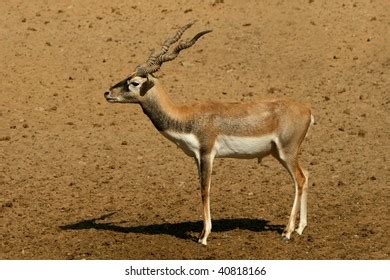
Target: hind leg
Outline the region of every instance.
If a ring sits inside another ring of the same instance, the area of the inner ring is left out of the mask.
[[[308,182],[308,178],[309,176],[308,171],[305,170],[301,168],[303,174],[305,178],[303,185],[301,198],[300,207],[300,220],[299,225],[296,231],[299,235],[301,235],[307,224],[307,208]]]
[[[299,234],[301,234],[307,223],[307,173],[300,166],[297,159],[297,152],[291,152],[287,149],[283,149],[277,141],[276,145],[277,151],[273,154],[278,160],[288,171],[293,180],[294,184],[294,192],[295,190],[294,200],[289,220],[285,229],[282,235],[287,240],[291,238],[291,234],[295,228],[295,223],[297,219],[298,210],[300,209],[300,221],[298,231]]]
[[[298,162],[293,160],[292,162],[286,161],[285,164],[291,175],[293,179],[295,192],[293,205],[288,223],[283,233],[283,237],[286,239],[290,239],[291,235],[295,228],[295,224],[299,208],[304,209],[306,212],[306,207],[302,203],[303,187],[305,180],[302,170],[299,165]],[[305,227],[306,225],[302,226]],[[304,224],[299,224],[302,225]]]

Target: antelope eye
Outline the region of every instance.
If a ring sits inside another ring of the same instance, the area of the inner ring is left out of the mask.
[[[137,85],[138,87],[139,83],[135,81],[134,81],[130,83],[131,85],[136,87]]]

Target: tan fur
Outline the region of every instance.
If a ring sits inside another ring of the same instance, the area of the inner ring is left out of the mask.
[[[151,91],[152,95],[168,115],[179,122],[192,121],[193,123],[192,132],[201,139],[205,138],[206,134],[211,146],[215,138],[219,135],[244,136],[250,136],[254,137],[274,133],[281,134],[281,139],[282,143],[289,140],[295,130],[302,132],[294,137],[300,140],[295,141],[298,147],[303,139],[310,124],[311,111],[309,107],[301,103],[284,99],[274,99],[248,102],[244,103],[222,103],[218,102],[196,103],[189,105],[178,105],[173,102],[164,90],[158,80],[154,78],[155,86]]]

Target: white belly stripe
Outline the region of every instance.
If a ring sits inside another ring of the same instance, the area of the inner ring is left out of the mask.
[[[215,152],[216,157],[233,157],[252,158],[260,156],[267,154],[271,151],[273,141],[275,137],[272,135],[268,135],[257,137],[252,137],[230,136],[221,135],[217,137],[216,142],[213,149]]]
[[[214,157],[227,157],[250,158],[262,157],[263,156],[270,153],[272,146],[272,142],[278,141],[276,140],[274,135],[268,135],[256,137],[251,137],[231,136],[221,135],[216,138],[211,154]],[[162,134],[177,145],[188,155],[198,157],[200,150],[200,143],[197,137],[193,134],[172,132],[173,131],[164,131]]]

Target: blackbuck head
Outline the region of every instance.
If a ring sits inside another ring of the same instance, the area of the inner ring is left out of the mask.
[[[165,62],[173,60],[178,56],[181,51],[190,47],[195,44],[198,39],[212,30],[201,31],[191,39],[179,42],[172,52],[168,53],[170,46],[178,41],[186,30],[190,28],[195,22],[194,21],[178,29],[174,36],[167,39],[163,44],[160,51],[156,51],[151,54],[147,61],[142,64],[137,66],[134,72],[124,79],[111,87],[104,95],[107,101],[113,103],[140,103],[147,93],[154,87],[156,80],[153,76],[153,73],[157,72]]]

